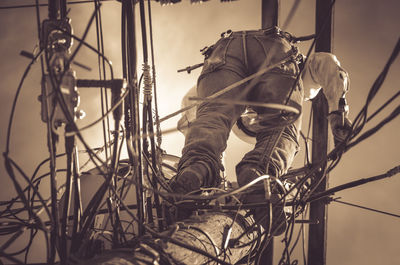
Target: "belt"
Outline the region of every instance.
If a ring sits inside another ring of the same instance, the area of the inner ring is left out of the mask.
[[[277,34],[281,32],[281,30],[277,27],[271,27],[269,28],[257,30],[238,31],[233,32],[232,31],[230,35],[233,36],[242,36],[243,34],[250,35],[262,35]]]
[[[290,33],[283,31],[278,27],[274,26],[269,28],[256,30],[236,31],[227,30],[226,32],[221,33],[221,37],[225,38],[233,36],[234,37],[241,37],[244,35],[255,36],[275,34],[279,35],[279,36],[284,38],[290,42],[293,42],[294,39],[297,39],[290,34]]]

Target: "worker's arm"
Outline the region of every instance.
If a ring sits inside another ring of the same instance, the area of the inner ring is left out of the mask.
[[[348,108],[345,97],[349,87],[349,77],[347,71],[342,68],[336,56],[330,53],[319,52],[310,56],[307,61],[303,72],[302,77],[306,100],[314,98],[322,88],[328,102],[329,112],[328,118],[330,123],[335,140],[335,144],[344,140],[347,136],[351,127],[351,123],[347,116],[348,116]]]
[[[349,84],[349,77],[347,71],[342,68],[336,56],[330,53],[319,52],[310,56],[307,61],[302,76],[303,83],[305,90],[305,95],[306,99],[310,99],[314,98],[322,87],[328,102],[330,112],[338,110],[338,103],[340,98],[344,97],[348,90]]]

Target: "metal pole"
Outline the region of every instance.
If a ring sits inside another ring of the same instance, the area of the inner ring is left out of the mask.
[[[327,206],[323,200],[321,200],[310,203],[310,219],[318,221],[318,224],[310,225],[309,231],[308,248],[308,265],[326,265],[327,224]],[[313,101],[312,107],[313,113],[313,128],[312,163],[316,164],[323,160],[325,160],[327,156],[328,122],[326,118],[328,113],[328,107],[326,98],[321,92]],[[315,52],[331,52],[332,34],[332,4],[333,0],[316,0],[316,36],[317,36]],[[328,178],[326,177],[324,172],[326,167],[326,163],[322,163],[320,170],[315,175],[314,182],[316,183],[322,178],[322,180],[314,192],[321,192],[326,190],[328,182]]]
[[[128,80],[130,84],[129,88],[131,91],[125,102],[125,116],[127,135],[126,143],[131,147],[128,151],[130,162],[133,167],[133,174],[137,181],[136,190],[136,196],[138,208],[138,212],[137,213],[139,221],[138,230],[139,228],[139,235],[143,235],[145,231],[143,225],[145,221],[145,209],[142,168],[141,160],[142,160],[141,150],[142,150],[140,135],[139,106],[139,93],[137,81],[137,60],[135,18],[135,1],[127,0],[123,0],[123,11],[125,19],[125,22],[123,22],[124,30],[123,34],[125,39],[122,42],[124,54],[123,61],[124,77]],[[132,154],[130,150],[135,151]]]
[[[276,26],[278,26],[279,3],[279,0],[262,0],[262,17],[261,15],[262,23],[262,28],[268,28]],[[260,264],[271,265],[273,264],[273,256],[274,244],[273,240],[270,240],[270,241],[265,249],[260,255],[261,255],[260,260],[259,259]]]
[[[275,26],[278,26],[278,22],[279,4],[279,0],[262,0],[262,18],[261,16],[262,22],[262,28],[267,28]]]

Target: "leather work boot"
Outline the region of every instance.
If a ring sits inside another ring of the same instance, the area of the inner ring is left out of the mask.
[[[177,193],[186,194],[190,192],[198,190],[203,187],[209,174],[208,169],[204,165],[199,163],[195,163],[187,167],[182,170],[175,176],[171,180],[169,185],[172,190],[172,192]],[[165,218],[168,225],[170,225],[178,221],[184,220],[189,218],[192,214],[192,210],[187,209],[180,207],[173,206],[167,203],[164,203]]]
[[[179,193],[185,194],[199,189],[204,186],[208,177],[209,173],[208,169],[203,164],[199,163],[195,163],[186,167],[178,173],[175,177],[171,179],[170,186],[174,192]]]
[[[281,200],[284,190],[274,180],[270,184],[270,196],[269,200],[267,199],[263,181],[261,181],[252,187],[249,187],[249,191],[243,195],[242,200],[243,203],[252,203],[271,202],[264,208],[255,208],[250,210],[256,223],[262,226],[265,230],[269,230],[272,236],[278,236],[285,232],[287,226],[286,215],[284,211],[284,205],[283,200]],[[263,175],[253,168],[243,168],[239,173],[237,178],[240,186],[244,186],[244,182],[248,183],[253,180]],[[270,225],[271,221],[271,211],[272,213],[272,225]],[[270,210],[272,205],[272,211]]]

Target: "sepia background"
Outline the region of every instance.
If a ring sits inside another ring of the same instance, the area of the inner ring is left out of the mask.
[[[195,83],[201,69],[194,70],[191,74],[176,72],[180,69],[203,61],[200,49],[217,41],[221,33],[229,29],[234,30],[257,29],[261,27],[261,0],[243,0],[223,3],[215,0],[196,5],[184,0],[176,5],[162,6],[152,0],[153,30],[159,113],[161,117],[180,109],[180,99]],[[369,90],[388,59],[399,37],[400,15],[400,2],[396,0],[337,0],[334,9],[334,27],[333,52],[350,75],[351,83],[347,98],[350,105],[350,120],[354,118],[364,104]],[[400,264],[400,218],[381,214],[332,202],[328,208],[327,264]],[[29,60],[19,55],[21,50],[33,52],[38,42],[35,8],[5,9],[4,6],[34,4],[34,0],[2,0],[0,4],[0,124],[0,151],[5,150],[7,128],[12,104],[17,87]],[[40,118],[40,103],[37,99],[41,92],[41,70],[39,60],[32,68],[24,83],[18,100],[12,128],[10,155],[29,176],[38,164],[48,156],[46,141],[46,127]],[[387,125],[375,135],[356,146],[344,155],[339,165],[329,176],[330,188],[357,179],[381,174],[400,164],[399,117]],[[334,194],[345,201],[400,215],[400,175]],[[104,30],[105,54],[113,63],[115,78],[122,78],[120,38],[121,4],[116,1],[104,1],[101,8]],[[297,10],[286,30],[297,36],[314,34],[315,0],[302,0]],[[394,63],[385,82],[370,107],[369,114],[373,112],[400,89],[400,58]],[[77,124],[83,126],[100,117],[100,97],[97,89],[80,89],[81,101],[80,107],[88,115]],[[225,154],[226,174],[230,180],[235,180],[233,167],[251,147],[231,134]],[[75,36],[81,36],[93,11],[93,3],[70,5],[69,15]],[[91,67],[92,72],[73,66],[78,78],[96,78],[98,73],[96,53],[82,47],[75,60]],[[178,131],[163,135],[162,147],[167,153],[179,156],[185,139]],[[2,162],[0,166],[0,201],[6,201],[15,196],[15,191]],[[82,133],[92,147],[100,147],[103,142],[101,125]],[[39,236],[32,247],[30,262],[42,262],[45,251]],[[281,0],[279,24],[283,25],[295,0]],[[400,103],[398,98],[382,113],[370,122],[366,128],[370,128],[389,114]],[[310,108],[306,105],[304,112],[303,131],[307,134]],[[179,116],[162,123],[162,130],[174,128]],[[137,25],[139,68],[142,62],[139,21]],[[96,47],[95,29],[92,25],[87,41]],[[293,167],[301,167],[304,163],[304,144],[302,150]],[[280,257],[280,238],[276,238],[276,258]],[[299,45],[301,52],[306,53],[310,43],[306,42]],[[42,182],[41,191],[48,196],[48,183]],[[41,7],[41,20],[47,17],[47,7]],[[293,256],[302,263],[301,249]],[[63,150],[61,138],[59,150]],[[63,160],[57,162],[62,167]]]

